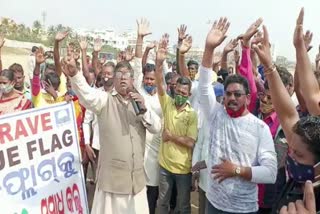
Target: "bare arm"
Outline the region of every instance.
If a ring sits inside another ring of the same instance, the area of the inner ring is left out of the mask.
[[[261,46],[254,45],[253,48],[257,53],[261,63],[263,64],[266,69],[265,71],[265,75],[267,79],[270,89],[272,101],[275,110],[278,116],[282,127],[284,131],[289,144],[291,142],[292,134],[292,128],[295,123],[300,119],[297,112],[288,92],[282,82],[280,76],[276,70],[272,65],[272,59],[270,49],[268,32],[265,26],[263,27],[264,35],[263,41]]]
[[[58,32],[55,38],[54,47],[54,58],[55,68],[58,75],[59,76],[61,76],[62,72],[62,69],[60,61],[59,44],[63,39],[65,39],[68,34],[67,30],[66,32]]]
[[[221,60],[221,69],[223,69],[227,71],[228,70],[227,61],[228,54],[233,51],[238,44],[237,40],[230,40],[230,41],[225,47],[223,51],[223,52]]]
[[[172,137],[171,135],[170,141],[171,141],[177,144],[178,145],[183,146],[189,148],[193,148],[195,144],[195,140],[189,137],[183,136],[179,136],[172,134],[171,133]]]
[[[192,38],[193,37],[189,36],[184,39],[183,40],[179,48],[178,63],[181,75],[187,77],[189,77],[189,72],[185,62],[185,54],[189,51],[192,46]]]
[[[94,41],[94,50],[92,54],[92,66],[94,70],[95,74],[95,76],[98,76],[99,72],[100,74],[101,69],[100,69],[98,56],[100,51],[101,51],[103,45],[102,42],[101,38],[96,38]]]
[[[166,92],[164,85],[163,70],[163,63],[167,56],[167,52],[168,38],[165,34],[160,41],[158,49],[156,55],[156,69],[155,73],[157,90],[159,96],[163,96],[167,93]]]
[[[311,63],[308,55],[307,50],[304,39],[303,30],[303,25],[304,9],[302,8],[300,12],[299,16],[297,20],[297,25],[295,30],[294,39],[294,43],[296,50],[296,54],[297,64],[299,75],[299,82],[305,84],[300,84],[301,91],[308,110],[311,115],[320,115],[320,92],[319,85],[313,73]],[[311,34],[308,31],[307,34]]]
[[[150,51],[154,48],[155,48],[156,44],[155,42],[151,43],[146,47],[146,48],[142,57],[142,67],[144,67],[147,63],[148,56]]]
[[[142,51],[143,41],[144,37],[151,34],[149,27],[150,25],[148,20],[144,18],[137,20],[138,29],[137,34],[138,35],[137,37],[135,53],[135,57],[140,58],[142,58]]]
[[[2,70],[2,63],[1,50],[5,42],[4,37],[2,36],[0,36],[0,73]]]
[[[299,66],[297,65],[296,65],[294,77],[294,85],[295,93],[299,103],[299,107],[302,112],[306,112],[307,110],[307,108],[301,92],[301,90],[299,82],[299,72],[297,72],[297,69],[301,69],[297,67]]]
[[[85,38],[83,37],[82,37],[79,43],[80,43],[81,50],[82,68],[83,74],[86,79],[87,83],[90,84],[89,81],[90,77],[89,70],[86,57],[87,53],[87,42]]]

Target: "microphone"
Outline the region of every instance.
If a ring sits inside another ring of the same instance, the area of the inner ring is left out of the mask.
[[[142,114],[146,112],[146,109],[142,107],[141,103],[131,98],[131,102],[133,107],[136,114],[137,115],[138,115]],[[132,92],[133,93],[137,93],[139,94],[137,90],[134,88],[129,89],[128,87],[127,92],[128,93]]]

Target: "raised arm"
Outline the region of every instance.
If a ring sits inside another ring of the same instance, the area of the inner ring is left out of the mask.
[[[216,104],[217,104],[216,99],[212,85],[211,81],[212,81],[213,72],[211,68],[213,63],[214,49],[220,45],[224,41],[226,37],[226,33],[230,25],[230,24],[226,18],[220,18],[219,22],[215,21],[212,27],[207,36],[206,41],[205,48],[200,69],[199,84],[198,88],[200,96],[200,107],[205,115],[210,116],[215,108]]]
[[[165,60],[167,56],[167,48],[169,40],[168,41],[168,36],[166,33],[162,38],[159,43],[159,46],[156,53],[156,69],[155,74],[156,80],[157,92],[159,96],[163,96],[166,94],[166,90],[164,86],[163,69],[163,63]]]
[[[250,103],[248,108],[250,112],[254,112],[256,107],[257,93],[257,89],[253,72],[252,71],[252,66],[250,50],[250,41],[253,36],[258,32],[258,29],[261,24],[263,20],[260,18],[254,22],[247,30],[244,34],[239,37],[242,41],[242,57],[241,62],[239,68],[239,73],[248,80],[250,91],[250,97],[251,95]]]
[[[37,103],[39,103],[40,97],[41,96],[37,96],[40,94],[41,87],[40,82],[40,66],[45,60],[44,52],[42,47],[40,47],[35,53],[35,67],[33,73],[33,77],[31,81],[32,103],[33,101],[34,106],[37,107]]]
[[[303,32],[303,25],[304,9],[302,8],[299,15],[294,35],[294,45],[296,49],[297,72],[299,72],[298,76],[299,78],[299,82],[305,84],[300,84],[301,92],[309,113],[312,115],[320,115],[320,90],[319,85],[312,70],[311,62],[310,62],[309,58],[305,44]]]
[[[2,36],[0,36],[0,73],[2,70],[2,63],[1,50],[5,42],[4,37]]]
[[[74,59],[72,59],[74,58],[69,56],[64,58],[65,64],[66,64],[64,70],[67,76],[69,76],[72,88],[77,96],[78,96],[80,102],[85,108],[90,110],[94,113],[98,115],[100,114],[102,108],[106,105],[108,98],[109,94],[103,91],[90,87],[86,81],[83,75],[79,72]]]
[[[289,144],[291,141],[293,131],[292,130],[293,125],[300,119],[294,105],[288,92],[281,80],[280,76],[272,62],[268,32],[265,26],[263,26],[264,37],[261,45],[254,45],[253,47],[265,69],[265,76],[268,82],[271,94],[272,102],[275,110],[278,116],[282,127],[285,133],[285,134]]]
[[[94,70],[95,74],[95,76],[99,76],[97,75],[99,74],[101,70],[101,66],[98,65],[99,61],[98,56],[100,51],[101,51],[103,44],[101,38],[96,38],[94,41],[94,46],[93,48],[94,50],[92,54],[92,66]]]
[[[142,53],[143,41],[144,37],[151,34],[150,30],[149,28],[150,24],[148,20],[144,18],[139,19],[141,20],[137,20],[138,31],[137,32],[137,37],[135,53],[135,57],[140,58],[142,58]]]
[[[228,55],[231,52],[237,47],[238,43],[236,39],[232,40],[230,40],[228,44],[224,47],[221,59],[221,69],[223,69],[227,71],[228,69],[227,63]]]
[[[183,24],[177,29],[178,31],[178,40],[176,52],[176,59],[177,73],[183,76],[189,76],[187,68],[185,64],[185,58],[184,54],[191,48],[192,44],[192,38],[190,37],[189,41],[188,41],[184,39],[188,38],[188,34],[186,34],[187,26]],[[191,38],[191,43],[190,41]],[[181,50],[182,48],[182,52]],[[186,43],[187,42],[189,43]],[[185,46],[186,45],[188,46]]]
[[[318,54],[316,55],[315,64],[315,69],[318,70],[320,69],[319,65],[320,57],[320,44],[319,47]]]
[[[142,67],[144,67],[147,63],[148,56],[150,51],[155,48],[157,44],[156,43],[155,41],[151,43],[147,45],[147,46],[142,57]]]
[[[179,48],[179,53],[178,62],[180,70],[181,75],[190,78],[189,72],[185,62],[185,54],[189,51],[192,46],[192,38],[193,37],[189,36],[184,39],[183,40]]]
[[[81,37],[79,42],[81,50],[81,54],[82,68],[83,75],[86,79],[87,83],[89,84],[90,78],[89,69],[86,56],[87,54],[87,46],[88,44],[85,37]]]
[[[54,57],[55,69],[59,77],[62,73],[62,69],[60,61],[59,44],[59,43],[63,40],[68,36],[69,32],[65,31],[66,32],[58,32],[55,37],[54,48]]]

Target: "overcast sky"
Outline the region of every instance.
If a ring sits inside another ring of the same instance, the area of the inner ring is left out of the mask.
[[[203,47],[205,38],[210,26],[207,20],[214,20],[222,16],[228,17],[231,22],[231,26],[228,33],[228,40],[245,31],[249,25],[259,17],[264,18],[264,23],[269,29],[271,40],[276,46],[277,55],[282,55],[291,59],[295,59],[294,49],[292,43],[293,32],[297,15],[301,7],[305,6],[305,29],[311,29],[314,33],[313,43],[314,49],[310,52],[313,58],[318,50],[317,46],[320,42],[320,0],[270,0],[266,1],[258,0],[164,0],[157,1],[153,0],[86,0],[31,0],[27,1],[17,0],[0,0],[1,16],[14,19],[16,22],[31,25],[33,21],[37,19],[42,20],[41,13],[45,10],[47,14],[46,25],[59,24],[70,26],[74,28],[102,28],[111,26],[121,31],[136,28],[136,19],[140,17],[145,17],[150,21],[153,34],[150,39],[159,39],[160,35],[165,32],[169,33],[171,37],[171,43],[175,42],[177,37],[177,27],[181,24],[187,24],[189,33],[193,36],[195,45]]]

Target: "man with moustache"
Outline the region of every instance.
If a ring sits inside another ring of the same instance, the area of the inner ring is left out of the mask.
[[[27,99],[31,101],[31,94],[29,89],[25,87],[25,77],[23,67],[19,64],[17,63],[13,63],[9,68],[9,70],[12,70],[14,74],[14,78],[16,83],[14,87],[17,90],[23,93]]]
[[[257,183],[274,183],[277,175],[277,162],[275,150],[271,133],[267,125],[262,121],[249,112],[248,107],[250,100],[250,93],[248,81],[244,77],[237,75],[232,75],[227,78],[224,85],[225,94],[224,97],[224,105],[217,103],[212,85],[211,86],[212,73],[211,69],[214,49],[220,45],[226,37],[226,33],[230,24],[226,18],[220,18],[219,22],[215,22],[212,27],[207,36],[204,54],[200,68],[199,86],[200,100],[200,107],[205,115],[210,125],[209,159],[207,163],[209,174],[207,193],[207,213],[254,213],[258,211],[258,192]]]
[[[89,86],[84,77],[77,69],[74,59],[70,58],[65,59],[67,64],[65,71],[70,78],[72,88],[84,107],[94,112],[98,117],[99,132],[100,152],[97,170],[97,184],[91,213],[95,214],[104,213],[124,213],[133,214],[148,213],[148,205],[146,193],[146,185],[144,169],[144,152],[146,129],[151,133],[158,133],[161,128],[161,121],[157,114],[153,112],[140,94],[131,92],[134,80],[133,78],[134,72],[130,64],[125,61],[118,63],[114,71],[114,88],[111,92],[107,92],[95,89]],[[137,115],[134,108],[134,101],[140,104],[141,113]]]

